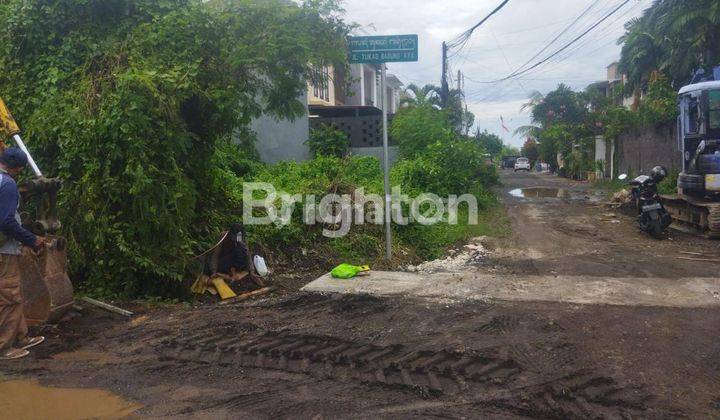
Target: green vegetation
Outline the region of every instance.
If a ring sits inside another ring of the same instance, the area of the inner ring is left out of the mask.
[[[240,216],[242,181],[256,169],[248,123],[262,112],[295,119],[307,112],[297,97],[306,90],[306,78],[313,63],[344,62],[346,25],[338,18],[338,9],[333,1],[288,2],[281,0],[254,1],[244,0],[88,0],[42,1],[10,0],[0,3],[0,90],[25,130],[31,150],[46,174],[64,179],[59,206],[65,234],[70,241],[72,278],[89,290],[100,288],[130,296],[177,293],[177,281],[185,278],[192,256],[209,245],[220,230]],[[243,142],[243,149],[230,142],[234,132]]]
[[[635,112],[614,104],[613,100],[591,86],[585,92],[576,92],[562,84],[545,96],[537,92],[525,106],[531,111],[533,125],[519,128],[515,133],[526,135],[537,143],[537,151],[539,159],[550,163],[552,169],[565,176],[576,178],[582,178],[586,172],[599,170],[595,161],[594,143],[596,135],[603,135],[606,140],[613,141],[622,133],[643,127],[669,124],[675,121],[677,114],[675,92],[670,86],[667,78],[657,72],[650,81],[647,94]],[[558,153],[562,156],[565,164],[562,169],[556,167]],[[523,153],[533,153],[524,149]]]
[[[323,156],[328,156],[343,157],[349,152],[350,144],[347,134],[337,129],[333,126],[328,124],[324,124],[320,127],[311,131],[307,144],[314,157]]]
[[[391,174],[392,184],[402,188],[402,193],[412,197],[428,191],[445,197],[449,194],[472,193],[478,198],[480,212],[478,225],[468,225],[467,208],[461,207],[457,225],[448,224],[446,220],[436,225],[426,226],[415,223],[404,225],[393,224],[395,238],[394,245],[400,262],[416,262],[420,259],[436,258],[441,256],[447,247],[479,235],[502,235],[507,232],[508,224],[496,199],[487,188],[497,180],[493,167],[467,159],[450,165],[451,158],[432,164],[432,159],[438,153],[452,153],[451,149],[457,147],[457,153],[464,154],[469,146],[465,140],[458,145],[430,150],[413,160],[402,160],[394,166]],[[357,264],[388,265],[384,260],[384,229],[382,225],[368,223],[353,226],[348,235],[340,238],[325,238],[321,230],[328,227],[320,223],[309,226],[303,223],[301,205],[297,205],[291,222],[286,225],[255,226],[249,227],[251,240],[274,252],[277,259],[291,257],[283,254],[305,248],[324,249],[324,264],[329,266],[341,261]],[[362,188],[366,197],[372,194],[383,197],[382,169],[379,161],[372,157],[338,157],[320,156],[308,162],[284,162],[267,167],[254,177],[254,181],[266,182],[289,194],[314,195],[318,200],[328,193],[352,195],[356,189]],[[431,171],[434,177],[424,177],[424,170]],[[403,205],[403,215],[408,216],[408,208]],[[475,167],[473,172],[462,167]],[[462,168],[465,172],[451,173]],[[447,165],[442,172],[437,169]]]
[[[658,185],[658,190],[660,194],[673,194],[677,193],[677,183],[679,172],[678,170],[674,170],[669,172],[668,176],[661,182]]]
[[[638,104],[640,91],[648,87],[656,71],[666,75],[676,88],[688,83],[694,70],[704,65],[715,65],[720,63],[720,3],[716,0],[658,0],[639,17],[626,23],[626,33],[620,40],[623,46],[619,70],[628,76],[625,94],[634,95]]]
[[[720,64],[720,3],[716,0],[701,0],[690,2],[678,0],[657,0],[637,19],[633,19],[626,24],[626,33],[619,41],[623,46],[619,69],[627,78],[627,83],[616,87],[607,98],[604,90],[590,87],[585,92],[575,92],[562,84],[546,95],[536,92],[525,106],[531,110],[533,124],[516,130],[518,134],[526,135],[538,141],[540,159],[549,162],[554,170],[557,165],[555,157],[559,153],[565,161],[564,173],[568,176],[579,177],[585,172],[595,170],[593,145],[595,136],[602,134],[607,141],[616,141],[620,134],[633,130],[673,124],[678,114],[676,92],[678,88],[690,82],[695,69]],[[629,110],[620,105],[625,97],[633,96],[633,107]]]
[[[528,137],[525,142],[521,150],[522,156],[527,157],[530,161],[533,166],[539,157],[539,150],[537,142],[532,137]]]
[[[449,224],[447,219],[436,225],[426,226],[416,223],[393,225],[397,263],[440,257],[446,248],[478,235],[501,235],[507,232],[508,224],[496,199],[489,189],[499,181],[494,168],[486,162],[486,151],[476,139],[462,136],[454,130],[446,112],[430,105],[403,107],[390,128],[395,139],[400,145],[402,158],[391,170],[391,185],[401,187],[403,194],[413,198],[424,193],[433,193],[443,198],[453,195],[472,194],[477,198],[480,214],[477,226],[468,224],[468,208],[461,205],[457,224]],[[371,157],[337,156],[318,155],[314,160],[302,163],[284,162],[265,168],[252,179],[274,185],[276,189],[292,194],[315,195],[318,200],[327,193],[350,194],[361,187],[366,197],[375,193],[379,198],[384,194],[382,171],[379,160]],[[308,226],[302,223],[302,212],[296,212],[292,223],[282,226],[254,226],[250,231],[253,240],[275,250],[292,249],[297,247],[326,249],[324,256],[329,266],[341,261],[357,264],[369,264],[388,267],[384,259],[384,227],[380,224],[354,225],[346,237],[329,239],[322,235],[323,224]],[[409,216],[409,208],[403,204],[403,215]]]
[[[464,100],[462,91],[457,89],[451,89],[448,93],[447,103],[443,106],[440,94],[442,89],[437,86],[430,84],[420,87],[414,84],[409,84],[406,89],[406,95],[401,101],[401,105],[412,108],[412,107],[443,109],[452,129],[453,129],[459,134],[467,136],[469,129],[473,126],[475,119],[474,114],[463,107]]]
[[[345,41],[349,28],[340,17],[341,10],[334,0],[287,1],[283,0],[68,0],[60,2],[9,0],[0,3],[0,90],[25,130],[25,136],[41,168],[64,181],[58,203],[70,247],[71,277],[83,292],[108,296],[178,296],[193,264],[193,256],[209,247],[222,229],[241,219],[243,181],[266,181],[287,192],[308,194],[349,193],[356,187],[364,187],[367,193],[382,194],[382,173],[377,159],[346,156],[347,138],[327,126],[315,132],[308,143],[317,157],[306,163],[282,163],[268,167],[259,163],[254,147],[255,136],[247,127],[253,118],[266,114],[289,119],[304,117],[307,109],[298,99],[305,91],[314,66],[330,63],[342,67],[346,59]],[[484,162],[485,149],[477,142],[464,136],[471,117],[451,101],[444,111],[418,98],[397,117],[391,130],[402,146],[404,160],[393,170],[392,178],[408,192],[434,192],[441,195],[471,193],[481,198],[481,226],[458,225],[396,226],[396,243],[403,258],[434,257],[445,247],[478,232],[501,231],[497,206],[488,188],[498,180],[493,168]],[[297,220],[286,226],[254,226],[247,229],[255,244],[277,259],[295,260],[304,246],[327,252],[327,259],[357,259],[370,263],[382,253],[382,225],[365,225],[342,239],[324,239],[321,225],[307,226]]]
[[[390,129],[390,134],[399,147],[403,158],[414,158],[425,150],[430,145],[437,142],[445,143],[453,140],[458,134],[452,129],[447,113],[443,112],[432,106],[415,106],[403,108],[393,119]]]
[[[501,138],[500,137],[485,130],[481,132],[478,127],[474,136],[475,139],[484,150],[493,157],[498,158],[504,155],[503,151],[505,147]]]

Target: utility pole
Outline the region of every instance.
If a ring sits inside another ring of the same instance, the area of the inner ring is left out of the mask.
[[[449,94],[449,87],[447,77],[447,56],[448,48],[446,42],[442,42],[442,66],[441,89],[441,104],[444,109],[446,107]]]

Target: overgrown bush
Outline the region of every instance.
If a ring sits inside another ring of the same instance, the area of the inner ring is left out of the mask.
[[[403,107],[394,117],[390,129],[390,133],[393,139],[398,145],[403,158],[413,158],[424,151],[428,146],[437,142],[449,142],[457,136],[449,120],[447,113],[430,106]]]
[[[669,124],[675,122],[679,113],[678,106],[677,94],[670,84],[668,78],[658,72],[655,72],[649,84],[647,95],[643,98],[640,106],[638,110],[640,124],[651,126]]]
[[[312,130],[306,143],[314,157],[323,156],[343,157],[349,152],[350,146],[349,138],[346,133],[336,128],[330,124],[323,124],[318,128]]]
[[[420,159],[414,160],[402,160],[393,168],[393,185],[400,186],[404,194],[414,197],[423,192],[436,192],[440,194],[475,194],[478,198],[481,211],[479,225],[468,225],[467,207],[461,207],[457,225],[450,225],[445,221],[429,227],[414,223],[405,226],[393,224],[395,236],[394,247],[399,258],[438,258],[448,246],[473,236],[503,233],[504,225],[494,223],[501,218],[495,197],[477,180],[473,182],[461,180],[463,174],[452,174],[448,171],[434,173],[439,177],[449,177],[446,185],[439,181],[430,183],[424,178],[408,176],[407,168],[417,165],[428,165],[431,159]],[[320,258],[327,260],[329,265],[342,261],[366,264],[387,264],[384,260],[384,226],[375,224],[353,225],[348,236],[332,239],[322,236],[323,223],[307,226],[302,219],[302,204],[297,204],[290,223],[286,225],[250,226],[248,230],[253,242],[273,251],[278,260],[289,259],[299,248],[327,250]],[[314,195],[317,203],[326,193],[351,194],[357,189],[362,188],[366,195],[372,194],[383,195],[383,176],[379,160],[373,157],[348,157],[342,158],[322,156],[307,162],[282,162],[264,169],[254,177],[253,181],[269,183],[277,190],[290,194]],[[408,208],[404,207],[403,215],[408,216]],[[493,179],[489,175],[481,179]],[[462,153],[459,147],[456,153]]]
[[[658,184],[658,190],[660,194],[677,194],[677,182],[679,174],[679,170],[671,170],[666,178]]]
[[[486,163],[484,152],[474,140],[456,139],[448,142],[437,142],[428,146],[426,150],[413,159],[400,160],[392,169],[392,178],[394,183],[413,189],[416,194],[427,192],[433,193],[443,197],[453,194],[459,195],[467,193],[480,195],[484,195],[487,190],[498,183],[499,179],[494,167]]]
[[[232,143],[233,132],[249,148],[252,136],[246,128],[251,119],[265,113],[294,119],[307,111],[297,99],[306,90],[306,77],[312,63],[343,62],[346,27],[338,17],[335,2],[319,0],[298,3],[279,0],[162,0],[9,0],[0,3],[0,90],[25,130],[31,150],[46,174],[64,179],[59,206],[70,246],[73,279],[82,280],[87,288],[102,288],[131,295],[163,292],[171,294],[178,286],[172,281],[182,279],[193,255],[208,245],[220,229],[239,217],[242,179],[257,170],[249,152]]]

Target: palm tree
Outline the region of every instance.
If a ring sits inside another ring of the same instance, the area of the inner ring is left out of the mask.
[[[656,0],[652,7],[646,10],[641,17],[630,21],[626,25],[626,33],[618,40],[623,46],[619,69],[628,76],[628,88],[637,96],[640,90],[646,87],[653,72],[659,71],[669,76],[677,87],[687,83],[691,77],[693,70],[720,62],[720,1],[716,0]]]
[[[619,69],[627,78],[627,88],[638,98],[640,89],[646,86],[652,73],[656,71],[662,71],[667,65],[666,53],[668,45],[663,45],[664,38],[652,33],[647,26],[649,18],[642,17],[631,20],[625,25],[626,33],[618,41],[623,44]]]
[[[520,126],[514,131],[514,135],[524,137],[536,139],[540,138],[542,132],[542,128],[538,125],[534,125],[530,125]]]
[[[674,40],[674,47],[671,51],[670,64],[671,74],[675,80],[682,80],[688,78],[693,69],[703,65],[716,65],[720,59],[720,0],[696,0],[689,2],[674,0],[665,0],[658,21],[658,27],[661,33],[666,34],[670,40]]]
[[[426,106],[440,108],[440,88],[431,84],[427,84],[421,88],[415,84],[411,84],[406,87],[406,91],[404,96],[401,100],[401,106],[416,106],[421,107]]]

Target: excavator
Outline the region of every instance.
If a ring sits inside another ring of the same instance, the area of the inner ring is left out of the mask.
[[[19,127],[2,98],[0,98],[0,133],[6,138],[11,138],[28,157],[28,163],[34,174],[34,178],[18,184],[24,208],[34,207],[33,215],[23,211],[22,218],[23,225],[38,235],[46,237],[47,241],[46,247],[38,252],[24,251],[20,259],[21,289],[26,320],[29,326],[36,326],[59,321],[73,307],[74,301],[73,287],[67,273],[67,240],[58,234],[61,227],[57,214],[57,194],[61,187],[61,181],[56,178],[46,178],[40,170],[22,139]],[[0,149],[4,149],[5,145],[3,138],[0,138]]]
[[[712,76],[696,78],[693,83],[679,90],[679,102],[680,112],[677,125],[678,148],[682,155],[683,166],[677,180],[677,194],[661,196],[664,207],[671,214],[675,227],[714,239],[720,239],[720,68],[716,68]]]

